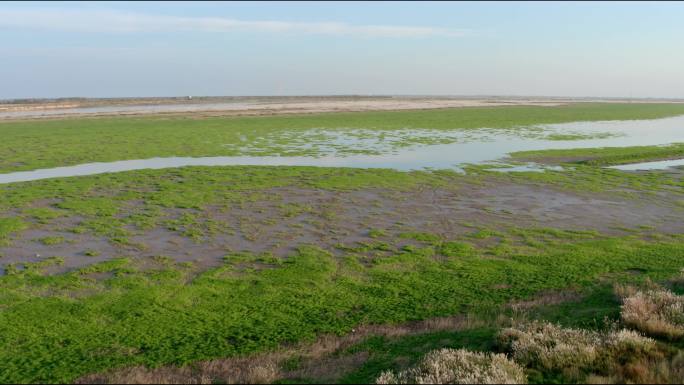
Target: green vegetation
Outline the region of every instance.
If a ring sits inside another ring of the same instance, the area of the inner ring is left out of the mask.
[[[5,245],[9,242],[8,239],[11,234],[22,230],[27,227],[26,223],[19,218],[11,217],[9,218],[0,218],[0,245]]]
[[[674,242],[644,243],[627,240],[584,241],[512,255],[506,260],[483,259],[473,255],[436,260],[434,246],[419,247],[413,252],[400,252],[378,261],[373,267],[361,268],[353,257],[340,264],[325,251],[305,246],[274,269],[247,271],[230,262],[219,268],[200,273],[188,282],[188,277],[197,273],[190,268],[164,263],[152,269],[140,269],[133,260],[114,260],[62,275],[43,276],[38,269],[17,271],[0,278],[0,335],[4,336],[0,356],[5,368],[0,374],[2,382],[70,381],[81,375],[124,365],[182,364],[194,361],[275,348],[284,343],[313,339],[320,333],[345,334],[360,323],[402,322],[489,308],[545,290],[565,288],[570,285],[591,285],[599,275],[617,273],[638,266],[655,279],[674,274],[680,269],[684,245]],[[94,272],[110,272],[112,277],[102,281],[89,278]],[[509,284],[509,289],[494,291],[492,287],[503,282]]]
[[[377,238],[382,237],[387,235],[386,232],[380,229],[372,229],[370,230],[369,231],[369,236],[372,238]]]
[[[519,183],[532,183],[541,185],[554,186],[569,190],[599,192],[610,192],[614,194],[620,194],[629,195],[637,190],[639,193],[652,194],[662,190],[680,193],[684,182],[681,178],[657,171],[646,173],[627,173],[622,171],[578,164],[573,164],[571,169],[557,170],[546,170],[542,172],[526,172],[504,173],[488,170],[491,166],[485,165],[469,166],[465,168],[472,176],[487,177]]]
[[[65,238],[61,236],[48,236],[50,237],[46,237],[39,239],[40,242],[45,245],[54,245],[61,244],[65,242]]]
[[[678,143],[662,146],[644,146],[622,147],[592,148],[567,149],[561,150],[545,150],[517,152],[510,155],[515,159],[524,159],[547,163],[573,163],[584,164],[594,166],[604,166],[654,161],[668,159],[678,159],[684,157],[684,143]]]
[[[356,144],[332,143],[333,133],[361,129],[365,131],[351,135],[378,137],[384,133],[398,132],[399,136],[392,140],[390,147],[399,147],[419,143],[437,143],[452,142],[458,139],[440,136],[422,136],[418,133],[401,133],[407,129],[454,130],[469,130],[483,128],[503,130],[522,135],[544,135],[537,125],[578,121],[660,118],[684,114],[684,104],[634,104],[578,103],[559,107],[507,107],[463,108],[436,110],[349,113],[255,117],[196,118],[192,117],[142,117],[86,118],[51,120],[32,120],[0,123],[0,130],[3,140],[0,144],[0,172],[4,172],[71,165],[80,163],[177,156],[286,155],[319,155],[333,151],[340,154],[377,153],[377,149],[360,147]],[[305,136],[301,134],[305,131],[311,132]],[[384,138],[382,143],[387,143],[389,138]]]
[[[33,207],[29,208],[25,208],[24,213],[30,217],[39,221],[40,222],[46,222],[53,219],[60,217],[64,214],[63,213],[54,209],[47,207]]]
[[[544,139],[549,140],[564,141],[577,140],[600,139],[608,139],[606,138],[616,137],[616,135],[611,133],[606,132],[604,133],[587,134],[579,133],[568,133],[564,134],[558,133],[550,134],[545,136]]]
[[[0,333],[3,339],[0,356],[5,368],[0,373],[1,382],[55,382],[70,381],[81,375],[127,365],[185,364],[193,361],[277,348],[280,344],[313,339],[321,333],[346,334],[359,324],[394,323],[473,311],[485,311],[515,299],[529,297],[542,290],[560,289],[573,285],[593,285],[599,276],[620,273],[637,266],[645,271],[644,276],[661,279],[679,272],[684,246],[679,242],[668,241],[649,243],[625,239],[572,242],[559,247],[513,252],[505,259],[481,258],[484,249],[468,256],[437,258],[435,246],[429,245],[410,251],[400,251],[378,261],[373,266],[362,268],[353,257],[337,260],[324,250],[305,246],[273,269],[248,271],[239,268],[248,256],[242,255],[236,264],[228,259],[225,265],[199,274],[186,264],[181,266],[164,260],[153,268],[141,268],[134,260],[119,259],[95,265],[62,275],[43,276],[37,268],[14,271],[0,279]],[[91,279],[91,273],[111,272],[111,278],[101,280]],[[506,289],[491,289],[503,283],[508,285]]]

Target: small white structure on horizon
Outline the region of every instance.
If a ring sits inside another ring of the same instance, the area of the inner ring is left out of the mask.
[[[192,99],[192,96],[189,96],[187,97],[189,101],[190,100]]]

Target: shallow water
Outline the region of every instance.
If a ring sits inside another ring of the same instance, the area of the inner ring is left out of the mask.
[[[660,170],[675,167],[684,166],[684,159],[677,159],[671,160],[638,163],[622,165],[612,166],[610,168],[626,171],[656,170]]]
[[[537,136],[522,137],[514,132],[486,129],[472,131],[416,130],[375,131],[350,129],[325,131],[321,129],[310,132],[311,136],[317,136],[322,146],[317,146],[311,141],[307,144],[323,155],[319,156],[256,156],[192,157],[171,157],[84,164],[73,166],[0,174],[0,183],[6,183],[144,169],[157,169],[190,166],[269,165],[374,168],[390,168],[404,171],[424,169],[458,169],[465,164],[479,164],[499,161],[512,152],[532,150],[648,145],[660,145],[684,141],[684,116],[652,120],[628,121],[582,122],[540,126]],[[393,141],[413,133],[417,136],[452,141],[446,144],[416,144],[406,147],[393,145]],[[554,134],[571,134],[592,135],[609,132],[613,137],[577,140],[550,140],[544,138]],[[380,155],[340,155],[339,150],[347,147],[375,151]],[[537,171],[545,168],[526,165],[513,168],[500,168],[499,171]],[[649,169],[670,167],[682,161],[650,162]],[[307,135],[299,132],[303,139],[306,143]],[[629,164],[618,169],[629,170]]]

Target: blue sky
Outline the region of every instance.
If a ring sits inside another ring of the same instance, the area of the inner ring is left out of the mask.
[[[684,97],[684,3],[592,2],[420,2],[230,2],[226,3],[48,2],[4,2],[0,4],[0,98],[88,96],[94,97],[207,95],[411,94]]]

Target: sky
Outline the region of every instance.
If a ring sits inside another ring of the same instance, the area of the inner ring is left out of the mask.
[[[473,95],[684,98],[684,2],[223,2],[0,2],[0,99],[22,98],[259,95]]]

